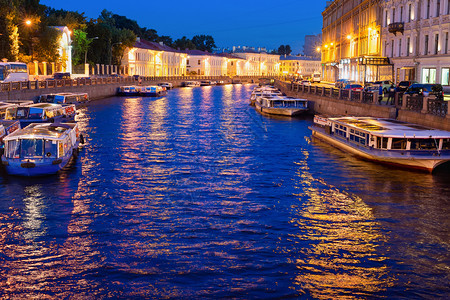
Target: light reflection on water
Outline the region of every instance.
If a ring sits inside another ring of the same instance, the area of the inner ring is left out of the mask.
[[[310,118],[289,119],[263,117],[248,106],[251,85],[229,85],[217,87],[175,89],[163,98],[114,98],[98,101],[80,111],[77,117],[86,140],[86,145],[71,170],[49,178],[29,179],[1,177],[0,190],[4,198],[0,205],[0,296],[21,298],[189,298],[265,298],[298,297],[325,299],[386,297],[391,298],[443,297],[449,294],[449,288],[441,282],[448,277],[448,204],[449,180],[445,173],[433,175],[396,170],[361,161],[322,143],[310,140]]]

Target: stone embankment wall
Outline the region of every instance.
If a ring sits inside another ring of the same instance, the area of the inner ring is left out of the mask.
[[[117,90],[120,86],[131,85],[138,85],[137,81],[133,82],[125,82],[117,83],[97,84],[89,85],[89,84],[78,86],[67,86],[33,89],[22,89],[0,92],[0,101],[5,100],[33,100],[40,95],[45,94],[69,92],[76,93],[88,93],[90,99],[93,100],[102,99],[116,95]],[[168,79],[164,80],[143,80],[141,85],[154,85],[163,82],[171,82],[174,87],[180,87],[184,81],[191,80],[194,79],[173,80]],[[230,78],[225,79],[220,78],[226,83],[231,83],[236,81]],[[201,81],[203,79],[197,79],[197,81]]]
[[[276,85],[283,92],[290,96],[308,99],[310,104],[310,114],[321,114],[331,116],[366,116],[382,118],[389,118],[396,119],[400,121],[408,122],[428,127],[450,131],[450,119],[449,115],[443,117],[416,111],[412,111],[391,106],[384,105],[363,103],[336,99],[313,94],[294,91],[291,91],[290,84],[285,82],[277,81]]]

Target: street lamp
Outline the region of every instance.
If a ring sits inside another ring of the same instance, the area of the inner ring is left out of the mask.
[[[112,61],[112,54],[113,46],[116,45],[122,44],[122,42],[116,42],[118,43],[114,43],[111,45],[110,52],[110,58],[109,65],[111,65]]]
[[[31,29],[32,21],[30,19],[26,19],[25,21],[25,25],[28,27],[30,27],[29,37],[30,43],[30,47],[29,49],[32,62],[33,60],[33,42],[32,38]]]
[[[88,47],[90,43],[88,44],[87,45],[85,53],[85,59],[84,63],[86,66],[87,61],[87,57]],[[92,38],[87,39],[90,41],[98,39],[98,37],[94,37]]]

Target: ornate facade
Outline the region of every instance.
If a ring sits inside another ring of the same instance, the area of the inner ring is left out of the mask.
[[[322,72],[323,80],[333,82],[340,78],[348,79],[362,83],[370,81],[384,80],[392,78],[392,67],[387,58],[382,56],[381,43],[381,8],[378,0],[336,0],[331,2],[322,14],[323,18],[322,43],[321,51],[322,55]]]
[[[413,80],[424,83],[440,83],[449,87],[450,53],[449,35],[450,29],[450,0],[385,0],[381,5],[383,13],[382,28],[382,40],[383,54],[391,59],[394,64],[395,74],[395,81],[409,80]]]

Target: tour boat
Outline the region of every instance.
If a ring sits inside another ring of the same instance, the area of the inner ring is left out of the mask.
[[[5,119],[10,120],[19,120],[22,128],[32,123],[41,123],[68,122],[74,121],[76,113],[76,108],[74,104],[69,104],[65,105],[50,103],[36,103],[38,104],[24,105],[26,106],[11,107],[6,109]]]
[[[164,87],[155,85],[150,85],[152,86],[144,86],[140,87],[140,91],[139,94],[140,96],[149,97],[159,97],[167,95],[167,91]]]
[[[87,93],[57,93],[55,94],[44,94],[39,96],[36,102],[39,103],[46,103],[67,104],[84,104],[89,101],[89,97]]]
[[[117,94],[120,96],[139,96],[140,94],[140,87],[138,86],[122,86],[118,88]]]
[[[250,99],[250,105],[254,107],[255,103],[257,97],[266,96],[270,97],[275,96],[283,96],[283,94],[279,89],[269,86],[265,86],[261,87],[257,86],[258,87],[255,87],[251,94]]]
[[[366,117],[345,117],[329,118],[321,116],[314,116],[314,126],[309,127],[312,131],[312,135],[341,149],[365,159],[385,164],[394,165],[410,168],[425,170],[430,172],[438,166],[446,162],[450,161],[450,132],[426,127],[420,125],[389,119]]]
[[[173,89],[173,84],[168,82],[161,82],[163,83],[159,83],[156,85],[163,87],[165,87],[167,91],[168,90]]]
[[[185,81],[184,83],[183,81],[183,86],[186,87],[196,87],[200,86],[200,82],[196,81]]]
[[[308,100],[304,99],[282,96],[261,96],[256,98],[255,105],[256,110],[259,112],[273,115],[292,116],[298,115],[303,113],[308,110]]]
[[[2,159],[2,163],[5,168],[7,173],[11,175],[28,176],[38,176],[54,174],[65,167],[73,156],[77,154],[80,141],[84,142],[76,123],[32,123],[25,128],[16,131],[4,138],[5,146],[5,150]]]
[[[3,153],[4,147],[4,143],[3,141],[5,137],[12,133],[21,128],[20,123],[18,120],[0,120],[0,157]]]

